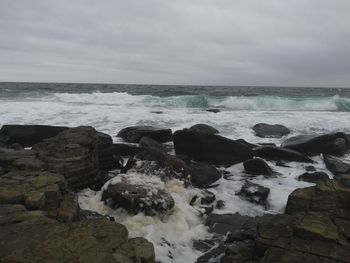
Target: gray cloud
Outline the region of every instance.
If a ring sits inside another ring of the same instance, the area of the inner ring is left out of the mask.
[[[37,81],[178,84],[257,85],[332,86],[341,86],[350,87],[350,0],[295,0],[291,1],[269,0],[250,0],[246,1],[222,0],[176,0],[130,0],[126,1],[112,0],[59,0],[1,0],[0,8],[0,81]]]

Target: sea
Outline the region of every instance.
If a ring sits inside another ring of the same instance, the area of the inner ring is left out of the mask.
[[[74,127],[82,125],[89,125],[112,136],[115,142],[123,142],[115,135],[123,128],[135,125],[147,125],[170,128],[174,131],[200,123],[208,124],[219,130],[221,135],[233,139],[244,139],[252,143],[274,143],[278,145],[289,137],[302,134],[321,134],[340,131],[350,133],[350,89],[342,88],[289,87],[221,86],[136,85],[126,84],[80,84],[58,83],[0,83],[0,126],[7,124],[35,124],[60,125]],[[152,217],[141,214],[130,215],[122,209],[112,210],[101,201],[101,191],[86,189],[79,193],[79,203],[82,208],[92,210],[102,214],[114,217],[116,221],[124,224],[128,228],[130,237],[143,236],[154,244],[156,255],[156,260],[163,263],[174,262],[193,262],[204,253],[194,249],[194,241],[214,238],[205,225],[204,209],[198,202],[192,206],[188,203],[195,195],[204,196],[202,190],[185,186],[182,181],[175,179],[164,182],[155,174],[146,176],[133,171],[127,175],[130,180],[134,180],[143,184],[165,189],[170,192],[175,202],[175,208],[170,214]],[[291,163],[284,167],[278,166],[274,162],[268,161],[269,165],[279,174],[273,178],[266,178],[259,176],[250,179],[255,183],[270,188],[267,208],[249,202],[236,195],[247,178],[242,164],[218,168],[233,175],[226,179],[221,177],[216,187],[209,190],[216,195],[216,200],[222,200],[226,203],[223,209],[214,209],[214,213],[222,214],[238,212],[243,215],[256,216],[268,213],[272,214],[283,213],[289,194],[297,188],[306,187],[314,184],[298,181],[298,176],[304,172],[307,164]],[[290,134],[282,138],[258,138],[251,128],[258,123],[281,124],[292,130]],[[321,156],[315,156],[313,166],[319,171],[324,171],[332,178],[332,174],[326,169]],[[218,113],[208,112],[207,109],[219,109]],[[221,261],[219,256],[211,262]],[[350,162],[350,157],[346,155],[344,159]]]

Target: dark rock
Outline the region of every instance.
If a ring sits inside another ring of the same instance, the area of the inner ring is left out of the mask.
[[[138,143],[142,137],[148,137],[160,143],[169,142],[167,141],[172,141],[172,133],[171,129],[163,129],[150,126],[131,126],[133,127],[128,127],[123,129],[118,133],[117,137],[119,137],[123,138],[126,142],[133,143]]]
[[[192,206],[194,205],[198,198],[198,196],[196,195],[191,199],[189,204]]]
[[[220,263],[224,263],[243,262],[260,262],[260,261],[256,254],[255,249],[255,243],[252,241],[245,241],[243,242],[236,242],[230,246],[225,250],[225,255],[221,258]]]
[[[205,196],[201,198],[201,202],[199,202],[203,205],[207,205],[210,204],[214,202],[216,198],[215,194],[214,194],[211,192],[207,191]]]
[[[151,113],[158,114],[163,114],[163,111],[151,111]]]
[[[332,156],[328,155],[324,155],[324,162],[328,170],[331,171],[334,175],[345,174],[350,173],[350,163],[342,160],[339,158]]]
[[[273,173],[273,171],[268,165],[265,161],[259,158],[255,158],[245,161],[243,164],[245,171],[250,174],[257,175],[272,175]]]
[[[219,131],[213,127],[206,124],[197,124],[192,126],[188,129],[195,132],[210,134],[214,134],[219,133]]]
[[[222,112],[218,109],[207,109],[206,111],[208,112],[217,113]]]
[[[287,148],[307,154],[312,155],[316,155],[321,153],[325,154],[329,154],[333,155],[340,156],[344,155],[349,148],[349,142],[345,133],[337,132],[339,133],[320,135],[301,135],[292,137],[283,142],[281,146]]]
[[[4,169],[0,166],[0,176],[5,173]]]
[[[237,139],[239,140],[235,140],[235,141],[244,145],[250,148],[251,149],[253,149],[259,146],[260,145],[253,144],[248,142],[243,139]]]
[[[30,147],[37,143],[38,143],[45,139],[56,136],[56,135],[65,130],[69,128],[65,127],[57,126],[35,125],[3,125],[0,131],[0,136],[5,143],[9,145],[16,143],[18,143],[24,147]]]
[[[154,186],[140,184],[134,183],[122,177],[120,182],[113,184],[109,184],[107,188],[103,192],[102,199],[105,203],[113,208],[121,207],[127,210],[129,213],[134,214],[141,212],[145,213],[147,215],[152,216],[156,214],[163,213],[172,209],[175,203],[173,199],[170,194],[163,189],[158,188]]]
[[[23,146],[18,143],[15,143],[11,145],[10,146],[9,148],[16,150],[24,150]]]
[[[114,151],[114,155],[119,156],[129,156],[136,155],[138,151],[138,146],[129,144],[125,144],[117,143],[118,144],[113,144]]]
[[[219,209],[223,209],[225,206],[225,201],[221,200],[217,200],[216,204],[216,208]]]
[[[253,155],[258,157],[279,161],[284,160],[282,161],[301,162],[311,163],[313,162],[311,159],[304,155],[296,151],[280,147],[268,146],[262,146],[254,149],[253,150]]]
[[[107,134],[101,132],[97,132],[97,136],[98,140],[97,147],[99,163],[99,168],[102,170],[107,171],[118,168],[119,164],[113,156],[114,154],[114,149],[112,137]]]
[[[220,165],[230,165],[250,159],[252,156],[252,150],[248,147],[242,144],[230,139],[216,135],[208,134],[197,133],[192,131],[186,130],[179,130],[174,133],[174,141],[175,151],[177,155],[186,155],[193,159],[197,161],[210,163]]]
[[[215,262],[214,259],[215,259],[224,253],[226,249],[226,246],[222,245],[220,245],[218,246],[213,248],[208,251],[203,255],[198,258],[196,262],[197,263],[202,263]]]
[[[309,165],[305,167],[305,170],[308,172],[312,172],[316,171],[316,168],[314,166],[310,165]]]
[[[267,205],[267,198],[270,192],[270,189],[257,184],[246,181],[241,190],[236,194],[240,196],[244,199],[251,202],[262,205],[266,207]]]
[[[161,144],[151,138],[147,137],[142,137],[139,142],[140,147],[149,148],[151,148],[159,151],[166,152],[166,148]]]
[[[47,164],[49,170],[59,173],[65,176],[70,187],[76,189],[91,186],[100,182],[99,147],[99,137],[96,131],[91,127],[79,127],[65,130],[56,136],[45,140],[42,142],[33,146],[33,148],[38,152],[38,158]]]
[[[195,163],[193,164],[189,164],[188,167],[190,175],[190,180],[192,184],[196,187],[202,188],[205,187],[209,186],[221,178],[221,174],[214,166],[206,164],[199,163]]]
[[[128,173],[126,172],[131,169],[136,163],[136,160],[132,157],[130,157],[125,165],[126,166],[121,167],[120,172],[122,174]]]
[[[305,173],[299,176],[298,179],[299,180],[314,183],[325,182],[329,180],[329,178],[327,174],[323,172],[313,172],[311,173]]]
[[[268,124],[264,123],[260,123],[253,126],[253,130],[255,131],[256,136],[258,136],[264,138],[272,137],[275,138],[280,138],[290,133],[290,130],[286,127],[282,125],[277,124],[273,125]]]

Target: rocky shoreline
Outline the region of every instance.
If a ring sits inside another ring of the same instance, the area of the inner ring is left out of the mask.
[[[0,262],[156,262],[153,244],[142,237],[129,238],[127,228],[112,218],[79,208],[77,191],[87,188],[103,191],[102,201],[112,209],[122,208],[131,214],[143,213],[149,216],[171,214],[176,200],[162,187],[162,183],[172,178],[180,179],[186,186],[202,189],[204,195],[192,198],[191,203],[199,202],[203,206],[202,217],[213,237],[209,240],[194,240],[194,248],[203,252],[197,262],[244,262],[350,262],[350,164],[341,158],[350,150],[349,136],[344,133],[317,135],[303,135],[289,138],[280,145],[257,145],[241,140],[233,140],[220,136],[215,128],[200,123],[188,129],[175,131],[150,127],[129,127],[119,131],[118,136],[128,143],[114,143],[111,137],[90,127],[70,128],[66,127],[35,125],[3,125],[0,131],[0,237]],[[250,181],[254,176],[261,175],[267,178],[280,176],[264,160],[271,160],[280,165],[286,165],[290,162],[311,163],[299,178],[317,185],[296,190],[290,194],[284,214],[250,217],[237,214],[214,214],[213,209],[226,206],[223,200],[218,200],[210,190],[220,178],[227,178],[232,175],[225,174],[225,168],[242,162],[248,178],[237,194],[240,198],[267,208],[270,189]],[[282,137],[290,132],[285,126],[260,124],[253,128],[259,137]],[[326,166],[333,175],[332,179],[313,168],[311,156],[322,155]],[[134,172],[145,174],[142,180],[135,182],[132,177]],[[157,175],[157,180],[151,179],[150,175]]]

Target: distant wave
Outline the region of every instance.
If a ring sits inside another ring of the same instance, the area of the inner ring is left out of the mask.
[[[188,95],[180,96],[162,97],[147,95],[133,95],[123,92],[101,93],[97,91],[92,93],[55,93],[42,98],[44,100],[67,103],[78,104],[114,105],[119,106],[123,105],[128,106],[132,106],[176,108],[217,108],[229,110],[266,111],[339,111],[346,112],[350,111],[350,98],[345,98],[338,95],[330,97],[306,97],[302,98],[273,96],[219,96],[197,95]]]

